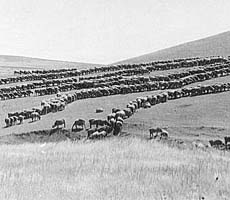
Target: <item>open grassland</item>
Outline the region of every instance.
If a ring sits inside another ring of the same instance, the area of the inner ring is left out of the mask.
[[[166,128],[169,133],[171,137],[179,138],[183,140],[199,140],[206,141],[213,139],[219,139],[223,140],[224,136],[228,136],[230,129],[229,121],[230,117],[229,92],[224,93],[207,95],[186,98],[170,101],[164,104],[160,104],[153,107],[149,109],[144,109],[140,110],[130,118],[126,120],[126,123],[123,131],[134,134],[140,134],[144,136],[149,137],[148,133],[148,129],[152,127],[157,127]]]
[[[209,149],[203,150],[182,147],[170,146],[152,141],[143,140],[136,138],[129,137],[127,138],[116,138],[105,140],[86,143],[82,142],[68,142],[40,144],[6,145],[0,145],[0,200],[10,199],[24,200],[39,199],[43,200],[48,199],[138,199],[173,199],[177,200],[194,199],[203,199],[213,200],[230,199],[230,153],[213,151]]]

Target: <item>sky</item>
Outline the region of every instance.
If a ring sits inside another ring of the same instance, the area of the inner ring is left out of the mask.
[[[0,0],[0,55],[15,55],[71,61],[107,64],[152,52],[179,44],[213,35],[230,30],[230,0],[119,0]]]

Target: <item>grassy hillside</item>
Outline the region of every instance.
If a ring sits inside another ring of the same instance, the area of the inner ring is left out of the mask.
[[[141,109],[130,118],[126,120],[126,125],[123,130],[123,131],[134,134],[138,134],[144,136],[149,137],[149,133],[148,129],[152,127],[158,127],[165,128],[170,134],[170,136],[184,141],[202,141],[206,142],[212,139],[218,139],[223,140],[224,136],[229,136],[230,130],[229,120],[230,114],[230,107],[228,103],[228,100],[230,96],[230,91],[225,93],[208,95],[185,98],[169,101],[163,104],[159,104],[149,109]],[[223,79],[222,78],[223,82],[228,79]]]
[[[27,68],[56,68],[75,67],[79,67],[79,69],[84,67],[95,66],[101,66],[98,64],[85,63],[75,62],[64,61],[54,60],[42,59],[38,58],[34,58],[19,56],[4,55],[0,55],[0,66],[16,67],[20,67],[20,69]]]
[[[87,143],[78,142],[78,143],[65,142],[59,143],[12,145],[0,145],[0,199],[4,200],[7,199],[27,200],[34,199],[94,199],[164,199],[203,199],[213,200],[230,199],[230,153],[210,152],[212,150],[206,150],[172,147],[164,144],[132,138],[123,139],[115,138],[114,139]]]
[[[210,56],[214,55],[229,56],[230,54],[230,31],[209,37],[202,39],[186,43],[173,47],[147,54],[137,57],[131,58],[117,63],[135,63],[150,62],[156,60],[165,60],[175,58],[195,57],[198,56]]]

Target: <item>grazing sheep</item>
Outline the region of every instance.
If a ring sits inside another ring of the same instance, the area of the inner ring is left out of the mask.
[[[149,131],[150,135],[150,139],[154,138],[155,139],[159,134],[162,130],[163,129],[157,128],[150,128]]]
[[[65,128],[66,124],[64,119],[60,120],[56,120],[53,126],[51,127],[53,128],[57,127],[58,129],[61,125],[62,126]]]
[[[213,147],[219,147],[224,146],[224,143],[220,140],[210,140],[209,142],[212,148]]]
[[[162,129],[162,131],[160,133],[160,139],[167,139],[169,135],[169,134],[166,130]]]
[[[230,137],[226,137],[228,136],[224,137],[225,145],[226,147],[228,144],[229,141],[230,143]]]
[[[72,131],[74,131],[76,129],[78,129],[79,125],[82,131],[85,127],[86,129],[85,120],[81,119],[77,119],[72,126]]]
[[[154,138],[154,139],[158,137],[161,139],[167,139],[169,135],[169,134],[166,130],[159,128],[150,128],[149,131],[150,135],[150,139]]]
[[[97,131],[97,129],[95,128],[89,128],[91,129],[87,129],[87,138],[89,139],[93,133]]]
[[[151,104],[149,102],[145,102],[143,105],[143,108],[151,108]]]
[[[116,113],[117,112],[121,110],[117,108],[113,108],[112,111],[112,113]]]
[[[109,121],[100,119],[90,119],[89,121],[90,127],[91,129],[93,125],[95,125],[97,129],[99,126],[109,125]]]
[[[37,112],[32,112],[31,115],[32,122],[34,122],[36,120],[40,120],[41,118],[40,114]]]
[[[110,124],[111,127],[114,128],[116,123],[116,122],[115,118],[113,118],[109,120]]]
[[[5,118],[6,127],[8,127],[12,125],[11,120],[10,118]]]
[[[24,119],[24,116],[20,115],[19,116],[18,118],[19,124],[22,124]]]
[[[116,118],[121,117],[123,119],[127,118],[126,117],[126,115],[124,111],[122,110],[117,112],[116,111],[116,115],[115,118],[118,119]]]
[[[114,118],[116,117],[116,113],[110,113],[112,114],[108,114],[107,119],[109,121]]]
[[[127,108],[129,108],[132,113],[134,113],[136,109],[135,105],[131,104],[129,104],[128,103]]]
[[[123,123],[124,121],[122,117],[117,117],[117,121],[119,121]]]
[[[104,111],[102,108],[97,108],[96,111],[96,113],[100,113]]]
[[[121,132],[123,123],[120,121],[116,121],[113,133],[113,135],[117,135]]]
[[[133,113],[132,114],[131,110],[126,109],[122,110],[124,111],[127,118],[131,117]]]

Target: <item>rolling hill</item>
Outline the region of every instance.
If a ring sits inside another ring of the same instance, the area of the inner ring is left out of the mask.
[[[192,57],[201,56],[201,57],[206,56],[216,55],[227,56],[225,57],[230,56],[230,31],[222,33],[216,35],[186,43],[165,49],[161,50],[155,52],[132,58],[115,63],[115,64],[130,63],[135,63],[150,62],[156,60],[162,60],[176,58]]]
[[[34,58],[21,56],[1,55],[0,56],[0,67],[5,67],[10,68],[8,67],[17,68],[21,67],[20,68],[20,69],[25,68],[30,68],[28,69],[35,68],[43,68],[64,68],[69,67],[67,68],[77,67],[80,69],[84,68],[88,68],[94,66],[101,66],[101,64],[82,63],[78,62],[61,61],[57,60],[51,60],[38,58]]]

